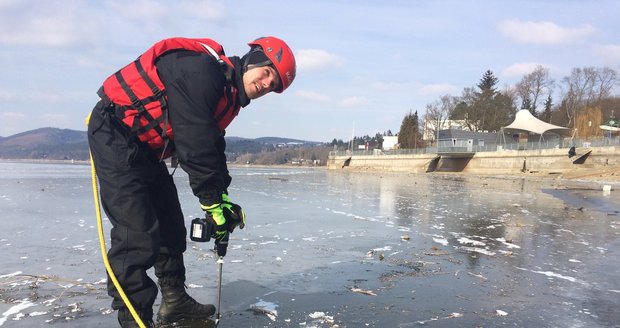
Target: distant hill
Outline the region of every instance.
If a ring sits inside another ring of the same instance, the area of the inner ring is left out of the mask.
[[[75,130],[47,127],[24,132],[0,139],[0,158],[11,159],[43,159],[66,160],[70,159],[81,160],[85,160],[89,158],[87,138],[85,131],[77,131]]]
[[[276,145],[295,145],[316,146],[324,144],[325,143],[314,142],[302,140],[286,138],[278,137],[261,137],[252,140],[260,143]]]
[[[20,133],[6,137],[0,137],[0,159],[18,159],[81,160],[87,160],[89,155],[86,131],[82,131],[46,127]],[[240,154],[253,154],[273,151],[278,148],[287,147],[312,147],[324,145],[322,143],[279,137],[266,137],[251,139],[231,136],[226,138],[227,144],[227,151],[233,158]]]

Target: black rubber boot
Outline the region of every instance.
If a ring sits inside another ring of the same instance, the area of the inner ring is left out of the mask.
[[[118,317],[118,322],[122,328],[138,328],[140,327],[133,317],[128,309],[123,308],[119,310]],[[146,316],[139,313],[139,315],[144,325],[148,328],[155,328],[155,324],[152,320],[152,314],[150,317]]]
[[[215,313],[215,307],[211,304],[201,304],[188,295],[183,284],[160,284],[162,295],[162,300],[160,308],[158,312],[157,319],[158,324],[165,325],[171,324],[179,321],[183,319],[191,319],[196,320],[207,319]]]

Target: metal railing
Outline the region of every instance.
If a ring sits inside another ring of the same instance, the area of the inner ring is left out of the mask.
[[[545,149],[555,149],[575,147],[605,147],[609,146],[620,147],[620,137],[614,137],[612,138],[604,138],[584,140],[585,139],[556,139],[522,143],[512,141],[503,143],[484,143],[478,144],[472,139],[440,139],[438,143],[439,147],[431,147],[411,149],[401,149],[383,150],[379,149],[365,150],[340,150],[330,151],[329,158],[333,158],[337,156],[373,156],[396,155],[421,154],[460,153],[492,152],[501,151],[534,150]]]

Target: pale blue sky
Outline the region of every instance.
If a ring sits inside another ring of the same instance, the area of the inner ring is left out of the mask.
[[[226,135],[245,137],[277,136],[317,141],[330,141],[334,138],[348,140],[355,128],[355,135],[373,134],[388,130],[397,131],[405,114],[414,109],[423,117],[426,105],[446,94],[459,95],[464,87],[474,87],[488,68],[500,79],[501,87],[514,84],[537,65],[548,67],[552,76],[558,81],[576,67],[607,66],[620,71],[620,1],[522,0],[482,1],[199,1],[111,0],[107,1],[65,0],[0,0],[0,62],[3,66],[0,78],[0,137],[46,126],[85,130],[84,119],[97,100],[96,92],[104,78],[132,60],[158,40],[173,36],[213,38],[222,44],[229,55],[243,55],[248,49],[246,43],[259,36],[274,35],[286,40],[297,55],[298,75],[292,86],[283,95],[271,94],[252,102],[229,127]]]

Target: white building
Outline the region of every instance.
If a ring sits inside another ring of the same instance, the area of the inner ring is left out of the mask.
[[[382,149],[385,150],[389,150],[396,149],[396,145],[398,144],[398,136],[383,136],[383,140]]]
[[[466,120],[447,120],[449,119],[439,121],[426,119],[424,122],[423,132],[422,134],[423,140],[435,140],[437,137],[437,133],[438,129],[436,128],[439,124],[439,130],[447,130],[451,129],[458,130],[469,130],[466,124]]]

